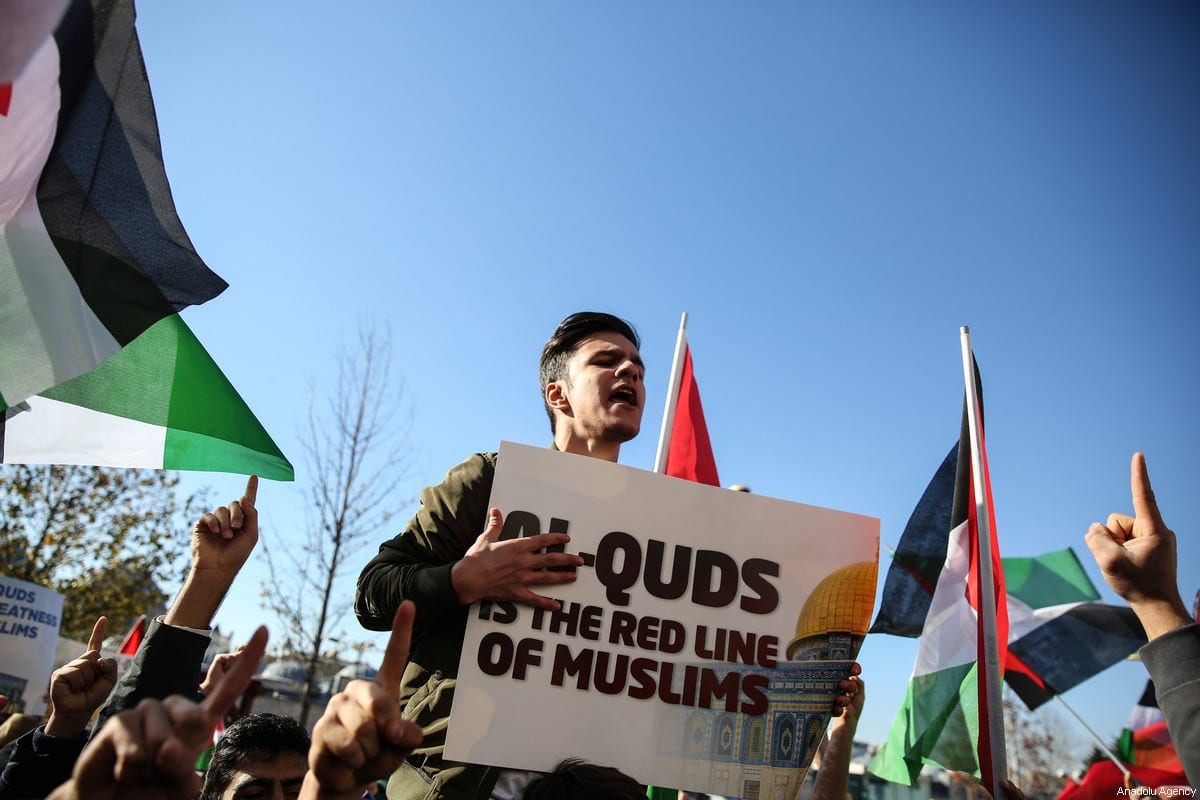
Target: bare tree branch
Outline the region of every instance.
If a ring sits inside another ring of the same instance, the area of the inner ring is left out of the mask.
[[[335,596],[346,562],[359,551],[367,537],[379,534],[394,516],[413,501],[401,488],[410,477],[412,462],[412,411],[402,383],[391,378],[391,335],[363,322],[354,341],[336,349],[337,377],[322,401],[312,392],[302,443],[308,483],[306,490],[307,521],[299,560],[294,549],[287,551],[291,568],[285,575],[276,571],[267,547],[273,587],[267,592],[266,605],[287,623],[290,641],[304,644],[298,655],[306,664],[306,683],[301,702],[300,721],[306,725],[326,644],[335,634],[345,640],[339,629],[353,599]]]

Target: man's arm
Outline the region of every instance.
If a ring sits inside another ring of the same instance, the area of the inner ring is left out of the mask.
[[[853,739],[865,702],[865,685],[860,677],[852,677],[851,681],[856,687],[847,694],[849,702],[841,708],[841,714],[833,718],[830,724],[828,745],[822,757],[813,791],[813,800],[847,800],[849,784],[849,767],[853,752]]]
[[[362,570],[357,584],[355,611],[360,623],[369,630],[388,631],[396,611],[404,600],[412,600],[420,610],[415,625],[417,635],[440,616],[462,606],[450,578],[451,568],[465,553],[484,525],[495,466],[495,454],[475,454],[448,472],[442,483],[422,489],[419,509],[400,534],[380,546],[379,552]]]
[[[251,475],[241,499],[202,515],[193,528],[191,547],[192,562],[183,586],[162,619],[152,622],[134,660],[108,700],[92,733],[93,739],[107,719],[119,711],[135,706],[144,698],[162,699],[175,693],[198,700],[201,661],[209,643],[208,629],[215,614],[232,583],[257,543],[259,534],[256,501],[258,478]]]

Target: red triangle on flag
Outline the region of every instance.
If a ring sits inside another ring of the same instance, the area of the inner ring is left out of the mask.
[[[11,104],[12,94],[12,83],[0,85],[0,116],[7,116]]]
[[[140,615],[134,623],[122,642],[118,650],[119,654],[131,656],[135,655],[145,635],[146,620],[144,615]]]

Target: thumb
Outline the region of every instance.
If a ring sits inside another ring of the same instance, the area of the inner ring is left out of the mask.
[[[483,532],[482,537],[488,541],[494,543],[499,540],[503,527],[503,518],[499,508],[493,508],[489,510],[487,522]]]

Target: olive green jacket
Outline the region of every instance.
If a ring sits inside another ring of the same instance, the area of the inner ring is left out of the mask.
[[[357,585],[355,612],[364,628],[381,631],[390,630],[396,608],[407,598],[417,606],[409,663],[403,677],[401,695],[404,716],[424,729],[424,742],[389,779],[387,794],[389,800],[484,800],[490,797],[500,769],[449,761],[442,757],[469,607],[462,604],[451,582],[450,571],[484,530],[497,457],[496,453],[478,453],[452,469],[440,484],[422,490],[420,508],[399,535],[381,545],[379,552],[363,569]]]

